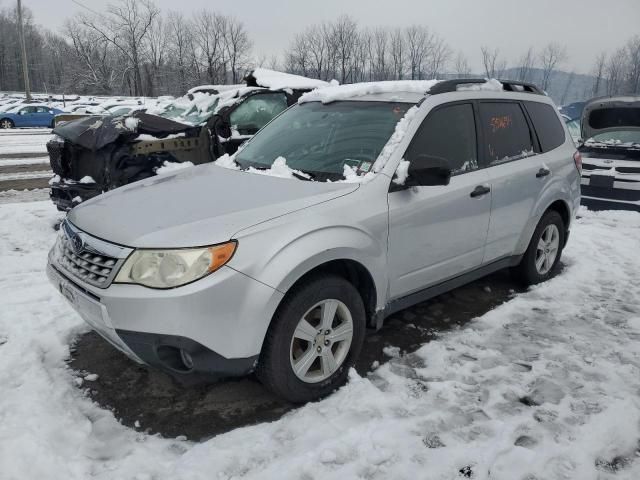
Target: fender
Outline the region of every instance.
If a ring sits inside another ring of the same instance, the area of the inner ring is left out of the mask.
[[[239,238],[240,246],[238,252],[261,248],[263,252],[261,260],[250,265],[244,263],[240,254],[229,263],[229,266],[273,288],[282,294],[286,294],[297,280],[313,269],[325,263],[336,260],[350,260],[361,264],[371,275],[377,292],[376,309],[383,309],[386,299],[387,286],[386,265],[386,233],[378,238],[358,227],[346,225],[333,225],[314,229],[292,239],[279,243],[277,238],[270,238],[275,242],[265,246],[265,231],[260,236],[260,245],[255,244],[251,237]],[[246,257],[256,257],[250,254]]]

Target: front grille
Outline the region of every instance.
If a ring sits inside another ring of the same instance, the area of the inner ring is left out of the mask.
[[[55,262],[57,266],[86,283],[102,288],[106,288],[110,285],[122,264],[133,250],[109,243],[91,236],[79,230],[65,220],[61,225],[58,239],[55,246]]]
[[[66,235],[63,235],[61,239],[62,255],[60,259],[61,266],[76,276],[89,283],[98,286],[104,286],[108,284],[118,260],[108,256],[87,251],[75,253],[71,244]]]

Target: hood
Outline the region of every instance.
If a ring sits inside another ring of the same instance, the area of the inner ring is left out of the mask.
[[[587,140],[599,134],[623,130],[634,131],[640,131],[640,97],[636,96],[621,96],[595,99],[589,102],[584,108],[581,119],[581,133],[582,139]]]
[[[71,142],[93,151],[98,150],[122,137],[134,138],[141,134],[147,134],[158,138],[162,138],[172,134],[184,132],[195,127],[157,116],[137,111],[126,117],[96,116],[91,116],[59,125],[54,128],[53,133]]]
[[[289,213],[353,192],[358,188],[358,184],[313,182],[275,177],[227,169],[211,164],[205,164],[181,170],[176,173],[157,176],[134,183],[106,193],[75,207],[68,215],[69,220],[80,229],[92,235],[108,241],[131,247],[146,248],[177,248],[209,245],[229,240],[240,230]]]

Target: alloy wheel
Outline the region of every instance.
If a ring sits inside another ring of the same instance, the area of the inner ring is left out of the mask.
[[[290,356],[291,366],[296,376],[305,383],[316,383],[327,379],[335,373],[345,361],[350,348],[353,336],[353,321],[351,313],[344,303],[335,299],[327,299],[318,303],[308,310],[299,321],[293,334],[290,350]]]
[[[536,249],[535,262],[535,266],[538,274],[545,275],[550,271],[554,264],[558,254],[560,237],[558,227],[554,224],[549,224],[544,230],[541,235]]]

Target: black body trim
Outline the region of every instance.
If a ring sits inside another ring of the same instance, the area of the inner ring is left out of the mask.
[[[184,383],[195,383],[245,375],[253,370],[258,359],[258,355],[246,358],[239,358],[229,359],[189,338],[181,336],[139,332],[116,329],[116,333],[129,348],[145,363],[169,373]],[[192,365],[187,366],[181,357],[180,350],[187,352],[191,356]]]
[[[428,94],[432,95],[457,91],[458,85],[479,84],[487,83],[487,78],[464,78],[462,79],[453,79],[440,81],[429,89]],[[502,83],[504,91],[545,95],[545,93],[532,83],[508,80],[498,80]]]
[[[462,286],[484,277],[490,274],[506,268],[518,265],[522,259],[522,255],[517,255],[500,259],[471,271],[405,296],[390,301],[386,306],[384,310],[377,312],[374,324],[378,330],[381,327],[385,318],[392,314],[428,300],[454,289]]]

